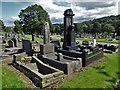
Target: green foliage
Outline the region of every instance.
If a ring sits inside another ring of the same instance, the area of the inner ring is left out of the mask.
[[[41,38],[39,38],[35,36],[35,41],[39,41],[39,42],[43,43],[43,39]],[[32,40],[32,36],[30,35],[25,35],[24,38],[30,40]]]
[[[4,24],[2,20],[0,20],[0,31],[4,29],[5,28]]]
[[[36,33],[34,32],[36,32],[41,34],[43,29],[43,26],[44,22],[49,22],[51,28],[52,25],[48,14],[40,5],[34,4],[36,5],[28,6],[26,9],[22,10],[21,11],[19,15],[20,19],[20,20],[23,24],[23,28],[24,32]]]
[[[93,27],[92,32],[95,33],[100,33],[101,31],[101,26],[99,22],[95,22],[93,25]]]
[[[81,32],[82,29],[84,31],[82,32],[89,33],[94,33],[92,34],[96,33],[100,33],[103,32],[101,33],[107,32],[103,30],[104,25],[107,24],[111,24],[112,26],[112,32],[110,29],[110,32],[109,31],[108,29],[108,33],[110,33],[113,32],[117,33],[119,36],[120,32],[120,15],[116,15],[118,16],[109,16],[97,19],[87,21],[80,23],[75,23],[75,29],[77,32]]]
[[[14,31],[17,33],[22,33],[22,26],[20,22],[20,21],[17,20],[13,23],[15,24]]]
[[[103,27],[103,31],[107,32],[108,34],[116,32],[115,31],[114,25],[113,27],[111,24],[110,24],[105,24]]]
[[[2,67],[2,88],[25,88],[28,86],[24,83],[23,82],[18,76],[15,75],[17,74],[14,73],[6,67],[4,67],[6,66]]]
[[[118,76],[120,72],[119,73],[118,62],[118,57],[120,58],[118,55],[119,54],[105,54],[105,55],[108,59],[107,61],[99,63],[98,65],[89,67],[87,70],[83,71],[78,75],[65,82],[60,85],[60,88],[113,88],[113,84],[114,86],[118,78]]]
[[[13,32],[13,28],[11,27],[5,27],[3,30],[6,32]]]
[[[106,39],[96,39],[98,43],[99,42],[110,43],[116,44],[120,44],[119,40],[115,40],[111,41]],[[82,40],[93,41],[93,38],[77,38],[77,40]]]

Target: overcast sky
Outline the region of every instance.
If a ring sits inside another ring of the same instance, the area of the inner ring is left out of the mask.
[[[18,15],[21,9],[25,9],[27,6],[35,4],[41,5],[49,14],[51,19],[52,23],[62,23],[63,21],[63,14],[65,10],[70,8],[72,9],[74,14],[75,14],[74,18],[74,22],[81,22],[91,20],[93,19],[102,17],[107,16],[114,15],[118,15],[118,2],[120,0],[91,0],[87,0],[87,2],[82,0],[2,0],[2,2],[0,4],[0,19],[4,21],[5,25],[10,26],[15,24],[12,23],[16,20],[20,20],[19,19]],[[120,7],[119,5],[119,9]],[[119,4],[120,5],[120,2]]]

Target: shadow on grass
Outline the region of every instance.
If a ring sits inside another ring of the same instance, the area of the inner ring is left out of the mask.
[[[91,67],[97,70],[101,70],[105,69],[105,66],[93,66]]]
[[[98,73],[102,74],[108,77],[110,76],[107,72],[103,71],[98,71]]]
[[[109,72],[105,71],[103,70],[105,70],[105,66],[95,66],[91,67],[94,68],[97,72],[97,73],[107,76],[105,77],[109,77],[109,79],[105,80],[106,82],[110,83],[113,88],[114,88],[114,86],[117,80],[117,78],[115,78],[115,77],[110,75]],[[120,71],[116,72],[116,74],[120,80],[120,72],[118,72]]]

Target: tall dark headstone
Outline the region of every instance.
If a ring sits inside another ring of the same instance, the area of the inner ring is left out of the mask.
[[[11,39],[14,43],[14,46],[17,47],[18,46],[17,43],[18,45],[17,38],[13,38]]]
[[[75,34],[73,21],[73,17],[74,15],[72,10],[71,9],[67,9],[64,13],[64,36],[63,49],[73,49],[71,48],[75,47]]]
[[[22,47],[23,49],[26,53],[30,53],[32,50],[32,44],[30,40],[24,40],[23,38],[22,43]]]

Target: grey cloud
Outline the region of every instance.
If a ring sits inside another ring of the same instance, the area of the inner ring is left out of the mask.
[[[58,18],[52,17],[51,19],[52,23],[62,23],[63,22],[63,18]]]
[[[90,20],[94,19],[94,17],[90,16],[79,16],[74,18],[74,22],[78,22],[76,23],[80,22],[79,23]]]
[[[106,2],[76,2],[74,3],[73,4],[73,5],[78,6],[85,8],[87,9],[85,10],[88,10],[98,8],[102,8],[114,6],[117,4],[114,2],[110,3]]]
[[[65,2],[53,2],[53,4],[55,4],[59,6],[68,7],[70,7],[71,3]]]
[[[118,13],[120,16],[120,0],[118,3]]]

